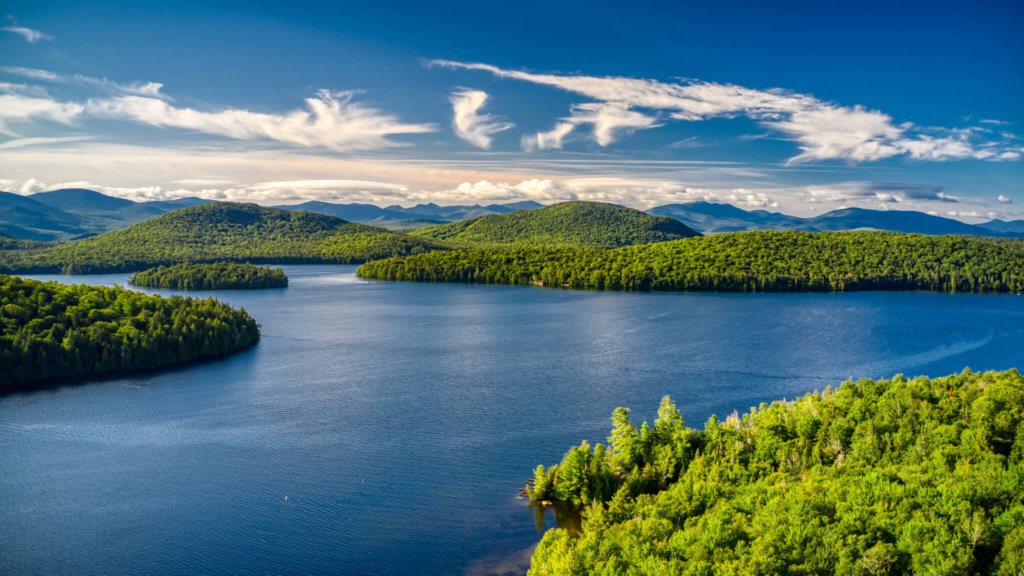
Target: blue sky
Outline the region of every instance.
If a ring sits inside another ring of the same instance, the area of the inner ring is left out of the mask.
[[[577,198],[608,201],[644,208],[666,203],[708,200],[809,216],[842,206],[920,210],[970,221],[1024,217],[1024,8],[1017,2],[644,3],[546,2],[491,5],[458,2],[222,3],[23,2],[7,0],[0,29],[0,189],[25,193],[76,184],[136,200],[196,196],[277,204],[315,199],[338,202],[471,204],[532,199],[546,203]]]

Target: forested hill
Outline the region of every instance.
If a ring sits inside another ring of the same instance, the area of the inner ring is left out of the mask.
[[[654,216],[635,210],[605,203],[573,201],[531,210],[525,210],[504,214],[494,214],[463,221],[425,228],[411,232],[413,236],[445,241],[458,247],[508,247],[515,246],[602,247],[607,248],[673,240],[695,236],[700,234],[675,219],[661,216]]]
[[[265,289],[288,287],[288,278],[281,267],[259,266],[247,263],[217,262],[197,264],[188,263],[152,268],[135,273],[129,279],[130,284],[143,287],[183,290]]]
[[[49,243],[45,242],[30,240],[19,238],[2,233],[0,233],[0,251],[14,250],[35,249],[43,248],[49,245]]]
[[[585,506],[582,535],[576,539],[563,529],[548,530],[534,554],[529,575],[564,576],[583,574],[766,574],[839,575],[970,574],[1017,576],[1024,564],[1024,380],[1013,370],[1001,373],[970,373],[931,380],[926,378],[852,382],[790,402],[765,404],[721,421],[712,416],[701,431],[689,429],[673,403],[666,396],[653,426],[632,424],[626,408],[614,410],[609,446],[583,444],[570,450],[559,465],[535,470],[535,486],[526,488],[534,500],[566,500]]]
[[[187,262],[228,261],[354,263],[391,256],[414,254],[442,248],[438,243],[361,224],[352,223],[330,216],[305,212],[292,212],[250,204],[228,203],[209,203],[178,210],[126,228],[40,250],[7,251],[0,254],[0,272],[38,272],[91,273],[139,270],[155,266]]]
[[[0,275],[0,394],[34,383],[53,379],[161,366],[230,353],[256,343],[260,336],[258,325],[248,313],[211,299],[203,300],[189,298],[152,296],[125,289],[43,282]]]
[[[790,291],[916,290],[971,292],[1024,292],[1024,241],[975,237],[929,236],[882,232],[743,232],[614,249],[531,248],[442,252],[370,262],[359,268],[359,276],[384,280],[497,284],[530,284],[542,282],[548,286],[612,290],[781,292]]]

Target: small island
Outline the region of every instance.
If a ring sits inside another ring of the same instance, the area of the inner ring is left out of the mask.
[[[126,289],[44,282],[0,274],[0,394],[37,386],[53,380],[164,366],[228,354],[251,346],[260,339],[259,325],[244,309],[237,309],[213,299],[153,296]]]
[[[583,510],[582,534],[577,538],[565,529],[548,530],[535,552],[528,575],[611,574],[971,574],[1016,575],[1024,563],[1024,491],[1020,491],[1024,449],[1024,379],[1018,371],[975,373],[968,370],[951,377],[853,381],[793,401],[764,404],[720,421],[712,415],[701,431],[686,427],[679,409],[665,396],[653,426],[632,424],[626,407],[614,410],[609,444],[571,448],[559,465],[537,468],[522,494],[537,502],[562,501]]]
[[[213,263],[186,263],[169,266],[161,266],[134,273],[129,280],[130,284],[141,287],[184,290],[262,289],[288,287],[288,278],[281,267],[259,266],[247,263],[215,262]]]

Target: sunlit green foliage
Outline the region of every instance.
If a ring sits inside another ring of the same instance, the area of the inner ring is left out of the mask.
[[[701,431],[687,429],[674,405],[666,397],[654,427],[631,425],[626,408],[614,411],[610,449],[584,444],[569,451],[560,465],[537,469],[532,499],[562,499],[584,506],[583,533],[577,540],[559,528],[547,532],[534,555],[530,575],[668,575],[803,574],[808,575],[987,574],[1017,576],[1024,567],[1024,379],[1013,370],[1001,373],[970,373],[944,378],[853,382],[790,402],[765,403],[741,416],[734,414],[722,422],[712,416]]]
[[[415,254],[442,247],[430,241],[361,224],[352,223],[330,216],[305,212],[292,212],[248,204],[226,203],[210,203],[179,210],[126,228],[40,250],[11,251],[0,253],[0,272],[29,272],[92,273],[140,270],[154,266],[188,262],[232,261],[262,263],[274,262],[353,263],[390,256]]]
[[[15,250],[28,250],[44,248],[51,245],[50,243],[24,239],[0,233],[0,251]]]
[[[751,292],[877,290],[921,290],[971,292],[1024,292],[1024,241],[976,237],[930,236],[882,232],[743,232],[614,249],[530,248],[441,252],[369,262],[358,269],[360,276],[385,280],[495,284],[534,284],[605,290],[699,290]]]
[[[126,289],[42,282],[0,275],[0,394],[27,383],[59,378],[165,365],[225,354],[253,345],[260,337],[258,325],[244,309],[235,309],[213,299],[202,300],[177,296],[169,298],[148,295]]]
[[[424,228],[409,233],[414,236],[433,239],[458,247],[511,247],[515,246],[582,247],[600,247],[607,248],[673,240],[700,235],[674,218],[654,216],[632,209],[605,203],[573,201],[532,210],[525,210],[504,214],[494,214],[452,223]]]
[[[135,273],[129,279],[130,284],[145,287],[184,290],[253,289],[287,287],[288,279],[281,267],[273,268],[245,263],[217,262],[206,264],[185,263],[167,267],[162,266]]]

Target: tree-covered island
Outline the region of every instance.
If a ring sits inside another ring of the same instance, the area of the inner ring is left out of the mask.
[[[258,266],[246,263],[216,262],[214,263],[186,263],[169,266],[160,266],[135,273],[129,279],[130,284],[142,287],[184,290],[258,289],[288,287],[288,278],[281,267]]]
[[[958,292],[1024,292],[1024,241],[980,237],[919,235],[884,232],[746,232],[685,239],[611,249],[549,248],[480,249],[439,252],[377,260],[361,265],[358,275],[383,280],[525,285],[530,284],[600,290],[777,292],[879,290],[920,290]]]
[[[244,309],[236,309],[213,299],[151,296],[127,289],[45,282],[0,275],[0,394],[57,379],[163,366],[227,354],[254,345],[261,338],[258,324]]]
[[[529,576],[608,575],[755,575],[780,574],[869,576],[915,574],[1019,576],[1024,563],[1024,376],[1015,371],[963,374],[948,377],[851,382],[789,402],[777,402],[720,420],[712,415],[701,432],[687,427],[675,406],[666,396],[653,426],[632,424],[626,408],[615,409],[609,445],[572,447],[557,466],[538,467],[527,491],[532,499],[569,501],[583,509],[583,529],[578,539],[562,528],[547,531],[534,554]]]

